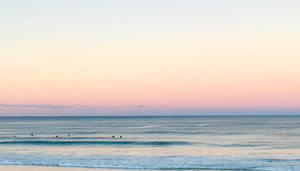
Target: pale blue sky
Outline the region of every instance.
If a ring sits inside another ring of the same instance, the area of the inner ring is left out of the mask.
[[[94,36],[98,36],[103,33],[110,34],[116,34],[116,36],[127,36],[142,35],[148,32],[159,34],[170,34],[178,32],[190,32],[195,34],[199,34],[198,30],[233,33],[238,32],[243,32],[250,30],[261,32],[270,32],[287,30],[294,31],[299,33],[300,2],[296,0],[223,0],[153,0],[149,1],[143,0],[132,0],[128,1],[118,0],[108,0],[104,1],[98,0],[86,0],[82,1],[74,0],[56,0],[46,1],[34,0],[22,1],[11,0],[0,2],[1,39],[4,44],[3,39],[16,39],[21,42],[22,38],[30,37],[33,39],[40,39],[54,36],[54,37],[75,35],[87,37]]]

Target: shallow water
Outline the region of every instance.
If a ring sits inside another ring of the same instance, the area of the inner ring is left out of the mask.
[[[203,169],[222,170],[300,170],[300,116],[204,116],[194,117],[189,117],[9,117],[0,117],[0,165],[31,165],[77,167],[126,169],[137,169],[170,170],[178,169],[185,170],[199,170]]]

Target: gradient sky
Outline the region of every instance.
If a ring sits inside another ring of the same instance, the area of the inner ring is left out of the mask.
[[[260,108],[283,109],[300,109],[300,0],[206,0],[153,0],[149,1],[137,0],[126,1],[120,0],[51,0],[47,1],[33,0],[10,0],[0,2],[0,105],[1,111],[18,111],[24,105],[32,105],[49,104],[65,106],[77,104],[92,106],[132,106],[139,109],[140,105],[151,106],[167,106],[172,109],[199,108]]]

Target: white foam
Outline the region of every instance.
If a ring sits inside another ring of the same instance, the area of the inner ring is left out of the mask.
[[[239,170],[245,169],[264,170],[300,170],[300,158],[248,158],[225,156],[153,156],[131,155],[58,155],[50,154],[28,153],[4,153],[1,153],[0,160],[0,165],[32,165],[51,166],[74,167],[101,168],[126,169],[145,169],[158,170],[162,169],[166,170],[179,169],[213,169],[220,170],[224,169]]]

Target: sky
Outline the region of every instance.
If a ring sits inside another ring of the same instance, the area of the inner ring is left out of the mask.
[[[300,111],[300,1],[296,0],[206,0],[132,0],[128,1],[118,0],[26,0],[11,0],[9,1],[0,1],[0,115],[70,115],[140,114],[170,114],[174,113],[185,114],[210,113],[228,111],[235,109],[247,112],[259,109],[274,111],[279,110]]]

